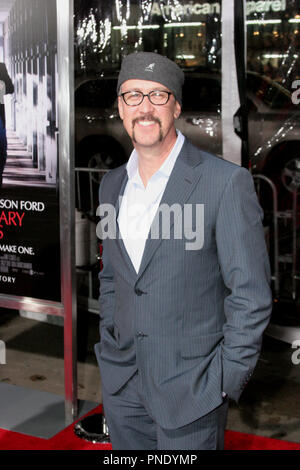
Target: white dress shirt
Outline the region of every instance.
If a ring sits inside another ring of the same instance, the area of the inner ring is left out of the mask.
[[[133,150],[126,167],[128,175],[128,179],[120,206],[118,221],[120,233],[129,256],[136,271],[138,273],[145,246],[146,241],[153,219],[158,208],[163,194],[176,160],[180,152],[185,139],[181,132],[177,130],[177,139],[170,153],[159,169],[150,178],[145,188],[140,176],[138,168],[138,155],[135,149]]]

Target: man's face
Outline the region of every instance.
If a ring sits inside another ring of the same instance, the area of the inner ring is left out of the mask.
[[[136,146],[145,147],[153,147],[161,143],[166,145],[176,137],[176,133],[174,123],[174,119],[179,117],[181,109],[179,104],[175,99],[173,95],[170,95],[169,100],[165,105],[153,105],[146,96],[140,105],[136,106],[128,106],[124,101],[122,97],[118,97],[118,104],[120,117],[123,121],[123,125]],[[121,93],[132,91],[141,91],[144,95],[154,90],[169,91],[165,86],[157,82],[133,79],[123,83],[121,87]]]

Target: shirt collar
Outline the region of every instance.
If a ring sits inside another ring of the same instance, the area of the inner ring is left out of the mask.
[[[182,133],[178,130],[176,130],[177,134],[177,138],[173,147],[169,155],[155,174],[158,175],[164,176],[168,178],[170,175],[175,164],[177,158],[180,152],[185,139]],[[138,155],[135,149],[134,149],[131,154],[126,167],[129,181],[130,180],[133,182],[140,183],[141,179],[138,170]]]

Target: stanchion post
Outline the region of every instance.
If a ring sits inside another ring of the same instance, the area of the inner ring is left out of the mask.
[[[58,50],[58,106],[60,135],[59,136],[59,173],[60,207],[61,247],[62,300],[64,308],[64,359],[65,381],[65,417],[66,425],[71,424],[77,416],[77,377],[76,334],[77,316],[76,293],[75,248],[75,204],[74,159],[74,51],[73,0],[57,0],[57,28]]]
[[[297,298],[297,247],[298,249],[297,242],[297,234],[298,206],[297,201],[298,203],[298,192],[296,187],[293,192],[293,258],[292,279],[292,287],[293,285],[292,291],[293,289],[292,295],[294,302]]]

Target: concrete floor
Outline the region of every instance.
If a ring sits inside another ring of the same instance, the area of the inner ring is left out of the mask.
[[[0,338],[6,343],[6,364],[0,366],[0,381],[7,383],[61,395],[64,395],[64,371],[63,348],[63,325],[49,324],[44,322],[22,317],[17,311],[0,310]],[[78,399],[87,400],[99,404],[101,400],[101,388],[99,372],[94,355],[93,346],[98,340],[98,315],[78,311]]]
[[[293,311],[290,304],[285,304],[279,313],[274,313],[271,328],[275,326],[276,332],[281,331],[282,323],[296,329],[292,330],[299,336],[299,353],[288,343],[265,335],[261,356],[254,374],[243,394],[238,405],[230,403],[227,429],[296,442],[300,442],[300,365],[292,361],[293,353],[297,363],[300,362],[300,320],[300,308]],[[59,325],[51,324],[19,316],[19,312],[0,309],[0,339],[6,343],[6,365],[0,365],[0,380],[4,383],[35,390],[45,391],[64,396],[63,328]],[[101,400],[101,384],[98,368],[94,354],[93,347],[98,340],[98,315],[84,311],[78,311],[78,398],[99,404]],[[2,403],[5,397],[1,397]]]

